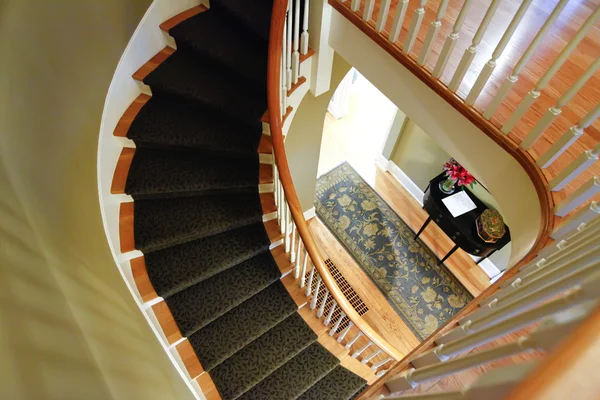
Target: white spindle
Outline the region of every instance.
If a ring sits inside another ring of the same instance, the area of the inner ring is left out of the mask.
[[[588,150],[583,153],[566,167],[554,178],[550,182],[548,186],[553,191],[560,191],[583,172],[597,161],[600,153],[600,142],[592,150]]]
[[[583,134],[584,130],[592,124],[600,115],[600,103],[599,103],[579,121],[579,123],[568,130],[553,144],[551,148],[538,159],[536,163],[542,168],[547,168]]]
[[[300,74],[300,55],[299,51],[300,39],[300,6],[301,0],[295,0],[294,18],[293,41],[292,66],[292,78],[293,84],[297,84]]]
[[[287,90],[290,90],[292,86],[292,80],[293,76],[292,71],[292,51],[293,43],[292,45],[293,37],[293,17],[292,0],[288,0],[288,8],[286,25],[287,33],[286,37],[287,41],[286,51],[285,53],[287,70],[286,68],[286,78]]]
[[[354,325],[355,324],[351,321],[349,321],[348,325],[340,335],[337,340],[338,343],[341,343],[346,336]]]
[[[389,370],[385,369],[387,370],[383,370],[376,372],[375,376],[379,378],[386,374]],[[447,400],[449,399],[444,399]]]
[[[310,0],[305,0],[304,6],[303,25],[303,31],[301,35],[301,54],[305,55],[308,53],[309,45],[309,35],[308,31],[309,15],[309,6]]]
[[[584,184],[577,190],[567,197],[559,204],[555,208],[555,215],[563,217],[585,203],[597,194],[600,193],[600,177],[596,176],[590,179],[589,181]]]
[[[374,352],[370,355],[364,358],[361,362],[361,364],[366,364],[371,360],[383,352],[381,351],[383,350],[379,349],[378,350]]]
[[[332,328],[329,332],[329,336],[333,336],[338,330],[343,320],[346,316],[345,312],[342,311],[339,318],[338,319]],[[338,340],[339,343],[342,340]]]
[[[325,326],[329,326],[332,317],[334,312],[337,307],[337,303],[334,299],[332,302],[332,305],[327,315],[325,321],[324,319],[324,324]]]
[[[363,14],[363,20],[367,22],[371,19],[373,13],[375,2],[375,0],[366,0],[365,9],[364,7]]]
[[[287,221],[287,210],[288,206],[287,201],[284,197],[284,200],[280,211],[281,213],[280,231],[284,236],[284,243],[285,241],[285,237]],[[283,189],[280,189],[282,192],[283,193]],[[287,248],[286,251],[287,253]]]
[[[473,0],[465,0],[456,20],[451,33],[447,37],[437,62],[432,73],[435,78],[440,78],[447,64],[451,54],[459,38],[459,34],[467,14],[469,8]]]
[[[375,371],[384,365],[391,361],[393,361],[393,357],[389,357],[371,366],[371,369]]]
[[[290,253],[291,247],[291,214],[289,206],[286,201],[285,213],[286,213],[285,229],[284,238],[285,249],[286,253]]]
[[[491,76],[497,64],[497,60],[499,59],[520,23],[525,13],[533,0],[524,0],[521,4],[493,52],[492,56],[484,66],[477,79],[470,91],[465,101],[469,105],[473,105],[485,85]]]
[[[358,331],[358,332],[354,338],[348,342],[345,346],[346,349],[350,349],[359,338],[363,336],[363,335],[362,331]]]
[[[361,0],[352,0],[351,3],[351,10],[354,11],[358,11],[360,7]]]
[[[418,62],[421,66],[425,65],[430,54],[433,44],[436,40],[437,36],[442,24],[441,21],[445,13],[449,0],[441,0],[440,4],[438,8],[435,21],[432,22],[430,26],[423,46],[419,55]]]
[[[300,288],[303,288],[305,284],[305,279],[307,268],[308,259],[309,255],[305,248],[305,254],[304,259],[302,264],[302,268],[300,276]]]
[[[320,318],[323,316],[326,304],[329,295],[329,291],[325,286],[325,290],[324,295],[319,308],[317,312],[317,317]]]
[[[369,340],[369,342],[362,347],[360,348],[352,354],[351,358],[356,358],[358,357],[372,345],[373,345],[373,342]]]
[[[278,194],[279,194],[278,190],[277,190],[279,182],[279,177],[277,167],[275,162],[274,162],[272,167],[273,171],[274,181],[273,186],[273,190],[275,206],[278,207],[279,205],[279,198]],[[272,152],[273,160],[274,158],[274,153]]]
[[[309,277],[309,278],[307,283],[305,292],[305,296],[308,297],[311,295],[312,289],[312,283],[314,276],[315,272],[315,268],[313,264]]]
[[[600,204],[596,202],[592,202],[589,207],[582,208],[577,212],[559,224],[550,235],[554,239],[558,239],[563,237],[564,235],[577,228],[580,224],[589,222],[600,214]]]
[[[406,13],[408,5],[409,0],[400,0],[398,3],[391,30],[388,38],[390,42],[394,43],[398,40],[402,27]]]
[[[296,254],[295,263],[294,274],[294,278],[297,279],[300,277],[301,265],[301,254],[303,246],[303,242],[302,242],[301,238],[299,238],[298,243],[298,250]]]
[[[422,22],[425,11],[424,7],[426,6],[427,0],[419,0],[419,4],[417,9],[416,9],[411,22],[405,42],[404,43],[403,50],[407,55],[411,50],[415,41]]]
[[[315,309],[317,304],[320,287],[322,280],[320,276],[320,275],[317,274],[317,281],[316,286],[311,303],[310,302],[310,307],[313,311]],[[313,269],[314,271],[314,266]]]
[[[291,240],[291,244],[290,259],[293,263],[296,258],[297,244],[296,235],[296,231],[297,231],[295,222],[294,222],[292,218],[291,223],[292,223]]]
[[[282,69],[282,94],[287,100],[287,92],[289,89],[288,80],[288,76],[287,72],[289,67],[287,63],[289,58],[287,57],[288,51],[288,28],[287,30],[288,20],[287,15],[289,15],[288,11],[284,22],[283,39],[282,64],[283,71]],[[287,107],[286,103],[283,107]]]
[[[549,109],[528,134],[520,145],[521,148],[526,149],[530,149],[546,130],[562,112],[562,108],[566,106],[584,85],[595,73],[600,67],[600,57],[598,57],[579,78],[559,99],[555,105]]]
[[[281,117],[283,118],[285,114],[287,107],[287,86],[285,83],[285,73],[286,69],[285,64],[285,57],[281,57],[281,72],[280,76],[281,82],[281,92],[280,99],[281,111],[280,109]]]
[[[500,0],[492,0],[476,33],[475,34],[471,44],[465,51],[448,87],[451,91],[456,92],[459,87],[477,52],[480,43],[500,3]]]
[[[594,11],[588,18],[570,42],[565,47],[556,59],[546,71],[533,90],[532,89],[520,103],[515,111],[501,128],[503,133],[508,134],[521,119],[537,99],[540,95],[541,90],[543,90],[568,58],[573,51],[585,36],[600,14],[600,7],[597,7]]]
[[[564,8],[569,0],[559,0],[552,12],[517,63],[511,73],[506,79],[486,109],[483,115],[486,119],[490,119],[504,99],[508,92],[517,81],[520,74],[537,49],[541,42]]]
[[[382,32],[385,28],[389,11],[391,0],[382,0],[381,5],[380,3],[380,8],[376,25],[376,30],[378,33]]]

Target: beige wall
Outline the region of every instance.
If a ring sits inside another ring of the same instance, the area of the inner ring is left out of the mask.
[[[66,1],[0,0],[0,115],[0,328],[0,398],[13,400],[64,399],[186,399],[192,396],[173,368],[130,295],[114,263],[104,235],[98,201],[96,175],[96,156],[99,126],[105,96],[113,73],[129,39],[151,0],[97,0]]]
[[[334,55],[333,70],[331,80],[331,90],[315,98],[309,91],[304,98],[295,114],[286,138],[286,149],[293,180],[302,207],[305,212],[312,208],[316,187],[317,173],[323,128],[328,104],[336,88],[348,72],[351,67],[343,58],[336,54]]]

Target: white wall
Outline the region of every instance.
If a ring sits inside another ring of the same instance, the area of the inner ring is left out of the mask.
[[[391,100],[435,140],[441,147],[461,161],[463,165],[483,182],[497,200],[513,235],[510,265],[514,264],[526,255],[535,242],[540,226],[541,217],[539,201],[533,184],[519,163],[403,66],[336,11],[333,11],[329,43],[337,52],[376,86]]]

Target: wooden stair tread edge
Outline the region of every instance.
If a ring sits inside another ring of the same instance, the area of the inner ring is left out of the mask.
[[[191,378],[194,379],[201,375],[205,371],[192,346],[188,339],[184,339],[183,341],[176,345],[176,349],[186,368]]]
[[[273,166],[270,164],[262,164],[262,162],[259,166],[259,184],[269,184],[274,182],[273,175]]]
[[[130,263],[134,280],[139,293],[145,303],[155,299],[159,297],[153,286],[148,274],[146,266],[144,257],[142,256],[131,260]]]
[[[134,148],[124,147],[121,152],[118,159],[113,178],[111,185],[111,194],[125,194],[125,189],[128,175],[133,159],[136,149]]]
[[[120,204],[119,215],[119,237],[120,249],[122,253],[130,252],[135,250],[134,229],[134,202],[125,202]]]
[[[168,344],[173,344],[182,339],[183,337],[173,316],[166,302],[162,301],[151,307],[167,340]]]
[[[178,14],[167,20],[159,25],[160,29],[167,32],[174,27],[180,23],[196,15],[208,10],[206,6],[202,5],[198,5],[182,12]]]
[[[163,49],[143,65],[132,75],[133,79],[141,82],[155,69],[163,62],[175,52],[176,50],[170,47],[166,47]]]
[[[275,199],[273,191],[268,193],[262,193],[259,195],[262,209],[263,215],[266,215],[271,213],[277,211],[277,208],[275,204]]]
[[[145,104],[150,100],[151,96],[146,94],[142,93],[134,100],[123,114],[119,120],[112,134],[117,137],[126,137],[130,127],[133,121],[136,117]]]
[[[316,53],[314,49],[309,46],[308,50],[306,54],[300,54],[300,63],[301,63],[310,58]]]
[[[288,97],[292,95],[294,91],[304,84],[306,82],[306,78],[303,76],[302,76],[298,78],[298,82],[296,84],[292,84],[291,88],[287,91],[287,95]]]
[[[200,387],[206,399],[207,400],[220,400],[222,399],[215,384],[211,377],[209,372],[205,372],[200,375],[196,380]]]
[[[293,274],[289,274],[281,279],[281,281],[288,292],[298,307],[303,307],[299,309],[302,310],[305,306],[308,300],[304,293],[305,288],[300,288],[295,279]]]
[[[289,254],[285,252],[284,246],[278,246],[270,251],[278,267],[282,274],[289,272],[293,268],[294,264],[290,259]]]
[[[267,234],[272,244],[280,240],[285,236],[281,232],[278,223],[277,219],[273,219],[265,222],[264,223]]]
[[[271,136],[264,134],[262,134],[259,144],[258,149],[258,153],[261,154],[272,154],[273,150],[273,147],[272,140]]]

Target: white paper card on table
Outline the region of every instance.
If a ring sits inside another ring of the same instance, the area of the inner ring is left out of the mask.
[[[461,191],[443,199],[442,200],[450,212],[454,216],[452,217],[457,217],[470,211],[477,208],[476,204],[470,198],[465,191]]]

